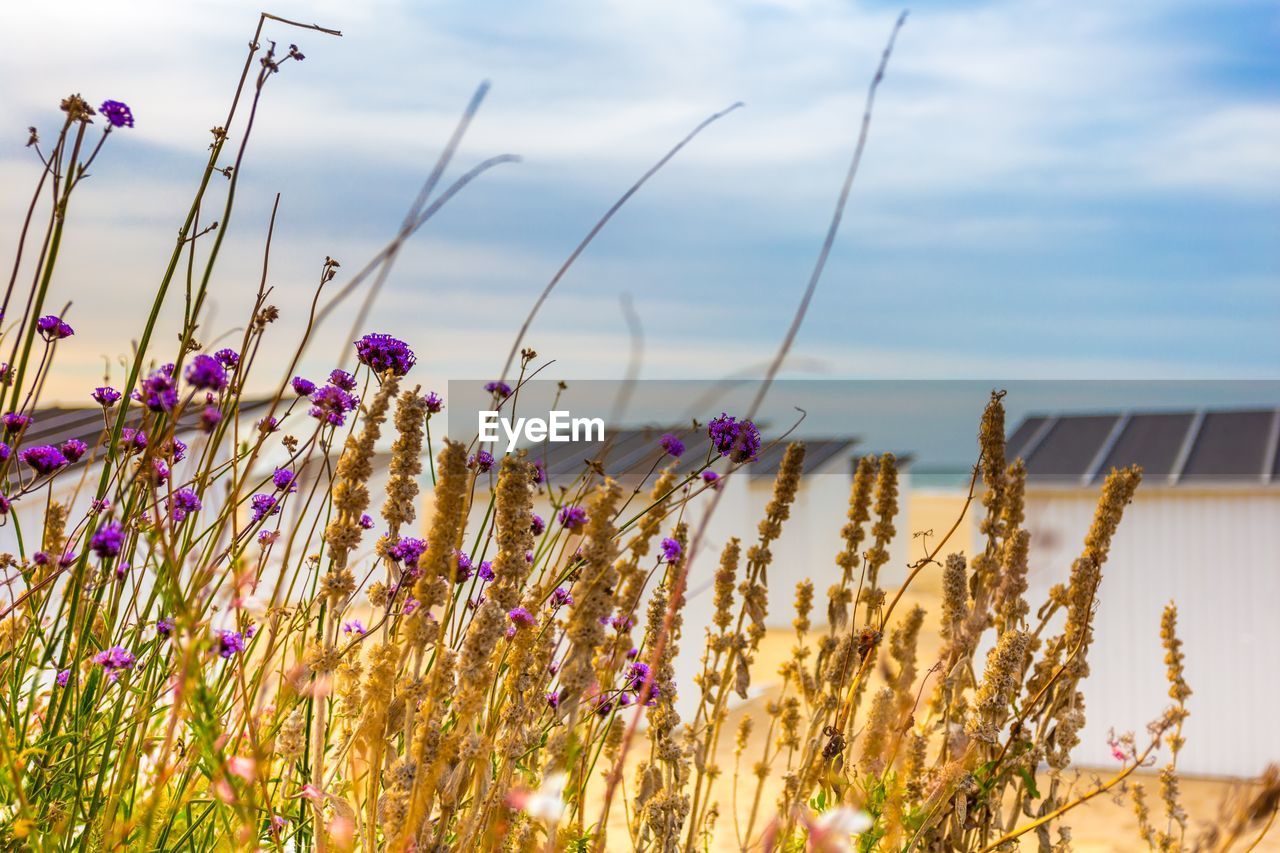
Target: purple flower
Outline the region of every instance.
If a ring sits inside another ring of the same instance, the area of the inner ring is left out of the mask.
[[[169,512],[173,521],[181,523],[188,515],[196,513],[202,509],[202,502],[196,493],[187,487],[174,492],[169,503]]]
[[[438,414],[444,407],[444,400],[434,392],[429,392],[424,399],[424,403],[429,414]]]
[[[11,511],[12,507],[12,503],[7,496],[0,494],[0,516],[8,515]]]
[[[65,669],[58,672],[55,678],[56,683],[60,687],[65,687],[69,681],[70,673],[70,669]]]
[[[259,531],[257,538],[259,543],[264,549],[275,543],[281,534],[278,530],[268,530],[264,529]]]
[[[157,487],[170,479],[171,470],[167,464],[160,458],[153,458],[151,461],[151,480]]]
[[[493,456],[489,451],[481,450],[469,458],[468,465],[476,467],[478,471],[482,473],[490,471],[495,461]]]
[[[20,458],[39,475],[48,475],[68,464],[67,458],[55,447],[45,445],[25,449],[20,454]]]
[[[531,531],[534,536],[540,536],[545,530],[545,521],[538,514],[534,513],[531,518]]]
[[[352,620],[343,624],[343,629],[344,633],[362,636],[366,633],[366,628],[360,620]]]
[[[570,591],[565,587],[557,587],[553,592],[550,599],[553,606],[558,607],[572,605],[574,601]]]
[[[174,621],[168,617],[163,617],[156,622],[156,633],[160,636],[165,637],[169,637],[172,633],[174,626]]]
[[[67,338],[74,334],[73,328],[56,315],[47,315],[38,319],[36,323],[36,328],[44,339],[50,342]]]
[[[334,369],[330,374],[329,379],[329,383],[348,392],[354,391],[357,386],[356,380],[353,375],[345,371],[338,369]]]
[[[513,391],[505,382],[499,381],[492,381],[485,384],[484,390],[490,393],[495,394],[502,399],[509,397]]]
[[[294,474],[289,468],[277,468],[273,474],[272,481],[277,490],[287,490],[291,492],[296,491],[296,485],[294,485]]]
[[[278,419],[272,416],[268,416],[258,421],[256,426],[259,431],[264,434],[269,434],[277,430],[279,423]]]
[[[354,410],[359,403],[358,399],[337,385],[326,385],[315,392],[311,397],[313,405],[309,412],[310,416],[334,426],[344,426],[346,413]]]
[[[227,630],[222,630],[215,633],[215,648],[220,657],[228,659],[245,650],[245,638],[243,634]]]
[[[200,417],[200,428],[206,432],[212,432],[216,427],[222,418],[222,414],[216,406],[206,406],[203,410]]]
[[[314,382],[300,376],[294,376],[291,381],[291,385],[295,393],[299,396],[309,396],[315,392],[316,386]]]
[[[559,513],[558,517],[562,526],[572,532],[580,531],[585,525],[588,519],[586,511],[583,507],[575,505],[570,505],[562,508]]]
[[[231,370],[237,367],[240,361],[240,355],[236,351],[229,348],[224,348],[219,350],[214,354],[214,358],[226,369]]]
[[[642,689],[646,681],[651,679],[651,670],[649,665],[642,662],[637,662],[629,665],[625,673],[625,680],[623,689],[638,692]],[[651,688],[651,698],[657,695],[657,685],[653,684]]]
[[[707,432],[715,449],[722,456],[728,456],[734,463],[742,463],[756,458],[761,445],[761,439],[758,429],[750,420],[737,421],[735,417],[723,413],[720,417],[712,419],[708,424]]]
[[[387,551],[393,560],[411,567],[416,567],[418,560],[428,547],[426,541],[418,538],[408,537],[403,537]]]
[[[90,547],[101,559],[105,560],[118,556],[123,548],[125,536],[123,525],[117,521],[112,521],[100,528],[91,538]]]
[[[12,451],[8,444],[0,441],[0,462],[5,462],[11,457]]]
[[[495,577],[491,561],[482,561],[476,569],[476,573],[481,579],[487,582],[493,581]]]
[[[103,667],[108,674],[109,679],[114,681],[118,678],[120,671],[132,669],[136,662],[136,657],[126,649],[120,646],[114,646],[99,653],[93,657],[93,662]]]
[[[359,521],[359,526],[363,529],[367,530],[372,528],[374,525],[374,520],[367,514],[362,514],[362,515]]]
[[[457,563],[457,582],[460,583],[470,579],[473,573],[473,563],[471,557],[465,553],[459,550],[455,550],[455,554]]]
[[[523,607],[516,607],[508,612],[508,618],[515,627],[536,627],[537,621],[533,614]]]
[[[672,434],[668,433],[660,437],[659,443],[665,452],[671,456],[678,458],[685,452],[685,445],[679,438]]]
[[[227,377],[225,368],[215,357],[205,354],[197,354],[186,369],[185,377],[187,382],[196,388],[214,391],[221,391],[226,387]]]
[[[125,103],[114,100],[107,100],[100,105],[99,110],[113,128],[126,127],[130,128],[134,127],[134,120],[131,110]]]
[[[560,694],[557,692],[547,692],[545,695],[545,699],[547,704],[552,710],[556,710],[558,708],[560,701]]]
[[[144,431],[137,429],[125,427],[122,432],[121,439],[122,443],[125,447],[126,452],[140,452],[146,449],[148,445],[148,437]]]
[[[178,392],[173,378],[174,364],[166,364],[153,372],[141,382],[141,388],[133,394],[134,399],[146,405],[148,409],[154,412],[169,412],[176,406],[178,399]]]
[[[679,542],[671,538],[664,538],[661,542],[660,547],[664,558],[667,562],[674,563],[679,561],[683,552],[683,548]]]
[[[534,461],[534,471],[533,480],[535,485],[541,485],[547,481],[547,476],[545,462],[540,459]]]
[[[111,408],[122,397],[121,392],[109,386],[99,386],[92,392],[91,397],[97,402],[105,408]]]
[[[280,507],[276,499],[273,495],[263,493],[259,493],[252,496],[250,503],[252,511],[252,520],[254,523],[259,522],[268,517],[276,514],[280,511]]]
[[[126,576],[131,567],[131,564],[127,562],[121,562],[116,566],[115,571],[116,578],[119,580],[123,580]]]
[[[416,356],[406,343],[390,335],[378,333],[371,333],[365,335],[354,343],[359,361],[368,366],[377,374],[381,375],[389,371],[398,376],[403,376],[416,364]]]
[[[720,485],[720,476],[716,472],[709,470],[703,472],[701,476],[703,480],[708,486],[719,489]]]
[[[163,454],[171,460],[175,464],[182,461],[185,457],[188,449],[188,445],[180,439],[175,437],[165,442],[162,450]]]
[[[14,412],[9,412],[0,417],[0,423],[2,423],[5,435],[14,435],[20,432],[29,426],[32,422],[32,417]]]

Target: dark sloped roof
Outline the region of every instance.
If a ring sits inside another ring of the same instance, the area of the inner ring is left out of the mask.
[[[1132,412],[1028,416],[1011,433],[1006,444],[1009,458],[1020,457],[1026,462],[1028,483],[1050,485],[1090,485],[1100,481],[1113,468],[1136,464],[1142,466],[1147,483],[1171,485],[1221,484],[1280,485],[1280,460],[1276,451],[1280,440],[1280,408],[1152,412]]]
[[[677,475],[689,474],[702,466],[710,450],[710,441],[704,429],[686,427],[646,427],[613,430],[607,433],[605,442],[540,443],[527,448],[532,459],[544,461],[549,481],[563,485],[577,477],[589,461],[599,461],[607,474],[626,486],[635,486],[650,478],[655,470],[670,463],[658,443],[663,433],[672,433],[685,444],[685,451],[675,463]],[[806,443],[806,472],[814,471],[855,444],[855,438],[804,438],[796,440]],[[775,477],[787,442],[771,445],[771,437],[766,434],[762,437],[764,446],[758,459],[745,468],[751,479]]]

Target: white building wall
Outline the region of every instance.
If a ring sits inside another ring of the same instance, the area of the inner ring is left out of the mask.
[[[1141,488],[1116,534],[1099,593],[1095,642],[1090,653],[1091,674],[1084,686],[1088,724],[1073,758],[1083,766],[1115,766],[1106,741],[1109,728],[1145,735],[1145,726],[1170,704],[1158,628],[1164,604],[1173,599],[1179,608],[1178,628],[1186,658],[1186,678],[1194,692],[1188,703],[1191,714],[1183,727],[1187,742],[1178,762],[1185,773],[1255,777],[1269,761],[1280,760],[1280,729],[1275,724],[1280,695],[1280,493],[1255,490],[1193,491]],[[1064,582],[1091,522],[1097,497],[1095,489],[1029,494],[1026,525],[1032,533],[1030,593],[1033,610],[1054,583]]]

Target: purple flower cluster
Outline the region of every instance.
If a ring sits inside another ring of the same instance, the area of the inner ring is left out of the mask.
[[[719,488],[720,475],[714,471],[708,470],[703,472],[701,476],[704,482],[705,483],[712,488]]]
[[[146,434],[143,430],[125,427],[122,432],[121,441],[127,452],[140,452],[146,449],[149,442]]]
[[[350,392],[354,391],[357,386],[357,382],[352,374],[346,371],[339,369],[334,369],[329,376],[329,383],[346,391]]]
[[[146,405],[148,409],[154,412],[167,412],[172,410],[178,402],[178,393],[173,374],[175,369],[172,363],[161,366],[141,382],[141,388],[133,393],[134,399]]]
[[[355,387],[354,379],[342,370],[336,370],[331,373],[329,383],[315,391],[310,396],[312,407],[309,412],[310,416],[330,425],[340,427],[344,425],[347,413],[353,411],[359,404],[359,399],[349,392]]]
[[[109,386],[100,386],[95,389],[91,396],[98,403],[105,408],[112,408],[121,397],[121,392]]]
[[[51,342],[68,338],[74,334],[74,329],[59,317],[55,315],[46,315],[37,320],[36,327],[41,336],[47,341]]]
[[[664,538],[661,542],[660,546],[664,559],[670,563],[675,563],[679,561],[683,553],[683,549],[681,545],[677,540],[670,538]]]
[[[257,523],[280,512],[280,506],[276,498],[272,494],[260,493],[252,496],[250,503],[252,514],[252,522]]]
[[[722,456],[728,456],[734,463],[742,463],[755,459],[761,446],[761,436],[755,425],[749,420],[745,419],[739,422],[735,417],[723,413],[720,417],[712,419],[708,424],[707,433],[716,451]]]
[[[215,649],[220,657],[228,659],[245,650],[245,636],[241,633],[228,630],[222,630],[215,633]]]
[[[315,392],[316,388],[315,383],[301,376],[294,376],[291,381],[292,390],[299,396],[309,396]]]
[[[444,409],[444,402],[442,398],[434,392],[429,392],[424,399],[424,404],[429,414],[438,414]]]
[[[9,412],[0,417],[0,422],[3,426],[4,434],[8,436],[15,435],[23,431],[31,424],[33,419],[29,416],[22,414],[13,412]]]
[[[427,548],[427,542],[422,539],[411,537],[403,537],[387,551],[393,560],[412,568],[416,568],[418,561]]]
[[[223,418],[221,411],[216,407],[211,405],[205,407],[201,413],[200,420],[200,427],[203,432],[212,432]]]
[[[497,395],[500,399],[505,399],[511,395],[512,391],[509,385],[501,381],[492,381],[485,384],[484,390],[492,394]]]
[[[678,458],[685,452],[685,445],[679,438],[672,434],[668,433],[662,436],[659,440],[660,445],[666,453],[673,457]]]
[[[476,468],[480,473],[489,472],[493,467],[495,460],[492,454],[486,450],[480,450],[468,459],[468,466]]]
[[[132,669],[136,663],[136,656],[121,646],[114,646],[100,652],[93,657],[93,662],[103,667],[111,681],[116,681],[121,671]]]
[[[523,628],[533,628],[537,626],[537,620],[530,611],[523,607],[516,607],[508,612],[507,616],[511,623],[506,632],[506,636],[509,638],[514,636],[518,629]]]
[[[180,522],[190,515],[202,510],[202,502],[196,493],[192,489],[184,488],[174,492],[169,503],[169,512],[173,521]]]
[[[578,532],[585,526],[588,520],[588,516],[586,511],[583,507],[575,505],[570,505],[562,508],[559,512],[558,517],[560,522],[563,527],[572,532]]]
[[[172,634],[175,624],[172,618],[166,617],[161,617],[156,623],[155,629],[157,634],[162,637],[168,637]]]
[[[99,111],[113,128],[125,127],[134,128],[134,118],[129,106],[118,100],[106,100],[99,106]]]
[[[565,587],[557,587],[551,595],[550,600],[553,606],[557,608],[559,607],[572,605],[574,600],[569,590]]]
[[[239,353],[229,348],[224,348],[219,350],[214,354],[214,358],[227,370],[233,370],[239,365],[240,359]]]
[[[297,486],[294,482],[295,476],[292,470],[287,468],[277,468],[274,472],[272,478],[272,482],[276,489],[284,491],[293,492],[297,490]]]
[[[91,538],[90,547],[99,558],[104,560],[113,558],[119,555],[124,545],[125,533],[123,525],[117,521],[112,521],[100,528]]]
[[[534,536],[540,536],[545,530],[546,525],[544,519],[534,512],[531,517],[531,523],[530,528]]]
[[[203,354],[197,354],[186,369],[185,376],[188,383],[198,389],[217,392],[223,390],[227,384],[227,374],[224,365],[214,356]]]
[[[457,564],[457,582],[461,583],[470,579],[473,573],[474,569],[473,563],[470,556],[463,552],[455,549],[455,553]]]
[[[68,460],[71,463],[77,462],[88,450],[87,444],[79,439],[73,438],[65,441],[59,448],[61,452]]]
[[[49,475],[68,464],[68,459],[57,448],[47,445],[43,445],[24,449],[20,454],[20,458],[39,475]]]
[[[368,366],[379,376],[389,371],[398,376],[403,376],[416,364],[416,356],[406,343],[390,335],[378,333],[371,333],[365,335],[354,343],[359,361]]]

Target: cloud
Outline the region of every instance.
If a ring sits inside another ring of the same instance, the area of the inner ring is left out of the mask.
[[[616,196],[698,121],[740,97],[748,107],[710,128],[629,203],[571,271],[533,328],[540,349],[582,368],[616,372],[623,363],[618,293],[633,293],[648,332],[653,367],[727,369],[758,362],[787,321],[811,265],[857,130],[866,84],[897,9],[833,0],[489,3],[297,2],[274,6],[282,16],[340,27],[342,40],[270,24],[268,36],[299,43],[309,58],[272,79],[263,98],[215,291],[219,327],[230,327],[256,282],[266,216],[275,191],[284,194],[270,281],[289,318],[308,299],[318,262],[330,253],[352,271],[391,234],[479,80],[495,85],[465,141],[452,174],[492,154],[514,150],[526,160],[482,177],[413,239],[371,320],[427,337],[426,349],[453,371],[502,351],[538,289]],[[909,19],[881,93],[867,155],[831,265],[799,344],[801,355],[821,353],[839,375],[987,372],[1004,363],[1055,375],[1220,370],[1229,375],[1271,370],[1280,350],[1264,330],[1280,319],[1280,306],[1268,295],[1280,268],[1265,239],[1280,218],[1280,108],[1273,67],[1239,34],[1262,6],[1232,3],[1217,16],[1247,23],[1215,30],[1192,25],[1191,4],[993,2],[924,6]],[[210,126],[221,121],[259,7],[239,0],[172,5],[146,0],[123,9],[85,2],[28,5],[10,15],[0,54],[0,128],[0,184],[11,199],[26,196],[34,176],[21,128],[37,121],[48,137],[57,121],[56,100],[70,90],[132,102],[139,127],[114,139],[73,212],[72,242],[55,281],[58,299],[74,292],[80,316],[111,317],[110,327],[84,333],[75,383],[99,369],[89,352],[125,350],[116,329],[140,327],[136,302],[158,279],[203,161]],[[22,205],[0,205],[0,247],[11,244]],[[226,186],[215,181],[206,222]],[[346,335],[346,321],[335,320],[325,334]]]

